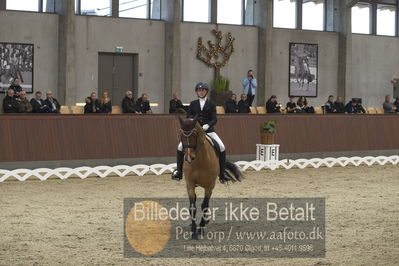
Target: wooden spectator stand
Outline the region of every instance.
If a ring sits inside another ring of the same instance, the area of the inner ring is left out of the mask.
[[[175,156],[178,140],[178,120],[176,115],[85,115],[71,114],[67,115],[3,114],[0,117],[0,162],[68,160],[101,159],[170,157]],[[218,115],[216,130],[226,145],[228,155],[244,155],[255,154],[260,137],[259,125],[268,120],[277,120],[278,128],[274,142],[280,144],[280,153],[334,152],[349,151],[388,150],[399,150],[399,142],[394,132],[399,132],[399,115],[337,115],[295,114],[291,115],[277,114],[239,114],[231,115]]]

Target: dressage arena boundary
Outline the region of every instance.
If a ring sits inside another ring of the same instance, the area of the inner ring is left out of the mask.
[[[97,176],[102,178],[110,176],[116,176],[123,177],[131,175],[142,176],[150,174],[160,175],[173,172],[177,164],[172,164],[163,164],[145,165],[141,164],[132,166],[123,165],[111,167],[107,166],[50,169],[48,168],[40,168],[32,170],[28,169],[4,170],[0,170],[0,182],[3,182],[10,178],[14,178],[20,181],[24,181],[31,177],[35,177],[43,181],[49,178],[57,177],[63,180],[72,177],[78,177],[82,179],[92,176]],[[357,166],[364,165],[371,166],[375,164],[381,165],[391,164],[396,166],[399,162],[399,155],[394,156],[362,157],[354,157],[324,158],[304,159],[290,160],[286,159],[278,161],[253,161],[249,162],[243,161],[239,161],[235,163],[243,172],[248,171],[275,170],[280,168],[287,169],[297,168],[302,169],[310,167],[313,168],[341,166],[341,167],[350,166]]]

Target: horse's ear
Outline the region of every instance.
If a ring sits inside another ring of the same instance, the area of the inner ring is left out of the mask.
[[[179,115],[178,118],[179,118],[180,126],[184,125],[183,124],[183,120],[182,116]]]

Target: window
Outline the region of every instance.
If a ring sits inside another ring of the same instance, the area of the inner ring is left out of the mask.
[[[161,0],[151,0],[150,4],[151,14],[150,12],[151,19],[161,19]]]
[[[84,15],[88,15],[107,16],[111,16],[111,0],[80,0],[81,7],[81,11],[80,13]]]
[[[285,28],[296,28],[296,1],[294,0],[274,0],[273,5],[273,25],[274,27]]]
[[[254,0],[245,0],[244,5],[244,10],[245,14],[244,18],[245,18],[244,24],[247,25],[254,25]]]
[[[183,5],[183,20],[185,21],[200,22],[204,22],[209,23],[210,21],[210,0],[184,0]]]
[[[217,5],[217,23],[230,24],[243,24],[243,4],[242,0],[218,0]]]
[[[355,33],[370,34],[370,5],[366,3],[359,3],[354,6],[353,6],[351,11],[352,17],[352,33]]]
[[[303,29],[312,30],[316,30],[323,31],[324,29],[324,0],[303,0],[302,13],[302,27]]]
[[[7,0],[6,3],[6,9],[9,10],[29,11],[39,12],[39,0]]]
[[[55,11],[55,1],[53,1],[43,0],[43,12],[47,12],[54,13]]]
[[[378,4],[377,9],[377,33],[378,35],[382,35],[395,36],[396,29],[395,24],[396,26],[396,6],[390,5],[388,5]]]
[[[119,3],[119,17],[140,18],[144,19],[149,17],[148,16],[148,1],[146,0],[120,0]]]

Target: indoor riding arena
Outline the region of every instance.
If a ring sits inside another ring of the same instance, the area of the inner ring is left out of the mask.
[[[399,70],[399,2],[394,0],[5,0],[0,0],[0,223],[0,265],[398,265],[399,257]]]

